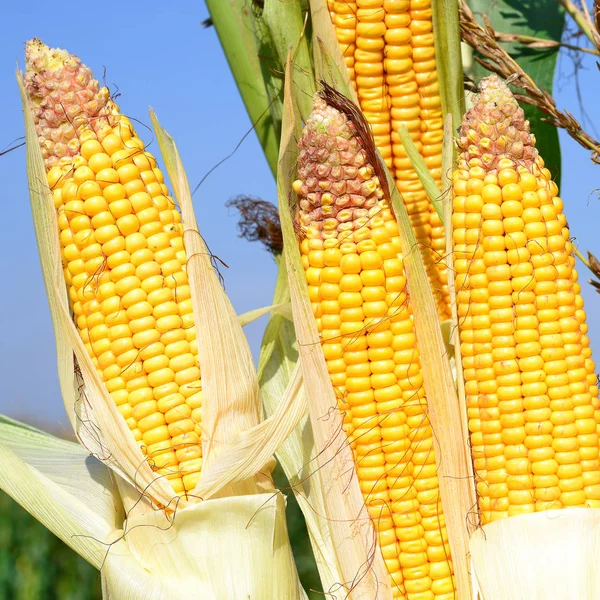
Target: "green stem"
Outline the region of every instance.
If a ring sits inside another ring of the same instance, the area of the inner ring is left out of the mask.
[[[594,46],[598,47],[600,44],[598,33],[586,17],[583,11],[572,2],[572,0],[559,0],[559,1],[573,20]]]
[[[432,0],[434,43],[436,50],[436,61],[443,114],[452,113],[453,123],[460,123],[465,110],[464,101],[464,91],[463,70],[461,57],[459,16],[457,0]]]

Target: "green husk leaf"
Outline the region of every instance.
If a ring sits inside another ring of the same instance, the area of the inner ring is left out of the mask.
[[[306,402],[301,390],[300,370],[292,374],[276,410],[268,419],[261,421],[262,411],[258,394],[258,382],[251,354],[240,324],[210,262],[209,255],[197,228],[186,176],[174,141],[160,125],[155,114],[151,111],[151,117],[175,194],[181,206],[186,229],[185,243],[188,256],[188,273],[193,291],[194,312],[203,382],[203,429],[207,434],[203,441],[204,459],[201,477],[192,494],[205,499],[217,495],[259,493],[263,488],[272,489],[270,474],[272,467],[272,456],[281,444],[295,428],[306,412]]]
[[[298,245],[292,222],[290,201],[294,199],[291,186],[298,153],[297,142],[301,134],[298,110],[293,100],[292,65],[288,58],[284,91],[284,114],[278,173],[278,196],[288,278],[299,352],[316,451],[310,474],[311,483],[322,494],[323,510],[312,523],[307,520],[309,527],[322,530],[320,534],[328,545],[332,562],[327,566],[335,577],[336,587],[330,587],[329,573],[321,573],[326,594],[332,592],[342,598],[391,598],[390,579],[380,552],[373,552],[374,530],[367,513],[357,479],[347,474],[354,472],[354,461],[349,447],[340,436],[342,421],[321,350],[316,325],[309,302],[307,288]],[[301,508],[311,510],[305,503]]]
[[[311,112],[312,96],[315,91],[315,83],[311,58],[305,33],[305,15],[302,9],[300,0],[265,0],[262,17],[268,28],[275,47],[278,53],[279,61],[281,65],[285,64],[288,52],[291,48],[294,58],[294,82],[303,93],[298,94],[298,100],[301,114],[306,119]]]
[[[335,35],[335,31],[328,10],[327,3],[322,0],[310,0],[310,8],[313,33],[313,59],[317,81],[325,80],[338,91],[358,104],[356,93],[351,84],[345,62],[338,42]]]
[[[420,252],[413,251],[417,243],[404,203],[388,170],[387,174],[392,204],[399,227],[403,254],[417,341],[421,358],[421,364],[428,403],[428,415],[432,428],[440,492],[454,568],[457,598],[469,599],[471,590],[468,563],[468,546],[469,538],[465,520],[475,502],[475,491],[469,471],[470,457],[468,442],[468,432],[464,429],[455,387],[441,329],[437,319],[431,317],[437,314],[435,303]]]
[[[281,79],[276,73],[280,65],[276,51],[263,23],[255,13],[249,0],[207,0],[206,4],[237,85],[272,172],[276,174],[278,152],[281,127]]]
[[[427,167],[423,158],[414,143],[405,125],[403,123],[397,132],[414,169],[418,176],[420,181],[428,196],[428,197],[443,225],[444,223],[444,217],[440,197],[441,193],[435,182],[433,177]]]
[[[0,488],[7,493],[45,526],[96,568],[100,568],[107,551],[106,544],[115,538],[115,533],[122,525],[124,513],[110,470],[84,450],[79,444],[63,440],[0,415]]]
[[[483,14],[487,15],[493,27],[496,31],[536,37],[561,42],[565,21],[564,8],[555,0],[533,0],[525,3],[520,0],[499,0],[492,3],[485,0],[468,0],[468,4],[480,22]],[[501,44],[540,88],[552,94],[554,78],[559,54],[559,48],[530,48],[516,43]],[[561,156],[558,132],[556,127],[544,120],[548,117],[536,107],[523,103],[522,107],[536,137],[536,145],[547,166],[553,174],[555,182],[560,188]],[[473,75],[477,81],[491,73],[475,61],[473,68]]]
[[[432,0],[432,12],[434,40],[434,46],[436,50],[436,63],[443,114],[452,113],[453,123],[460,123],[465,110],[464,97],[464,83],[461,50],[461,42],[457,0]]]

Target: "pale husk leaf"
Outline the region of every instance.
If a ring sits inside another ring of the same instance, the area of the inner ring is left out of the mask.
[[[238,319],[242,327],[256,320],[269,313],[275,313],[280,314],[291,320],[292,317],[291,312],[291,306],[289,302],[285,303],[280,303],[252,310],[238,315]]]
[[[108,468],[88,454],[79,444],[66,441],[4,417],[0,418],[0,487],[45,526],[96,568],[100,568],[106,553],[105,543],[112,541],[114,530],[122,526],[124,513],[114,481]]]
[[[462,360],[460,349],[460,337],[459,333],[455,281],[455,274],[453,262],[452,191],[452,171],[454,147],[452,117],[449,112],[444,119],[444,132],[442,158],[442,192],[444,211],[446,218],[445,234],[446,250],[446,259],[451,311],[451,319],[447,321],[448,331],[447,346],[451,344],[453,349],[452,355],[454,359],[454,377],[457,388],[458,403],[463,435],[468,437],[469,433],[468,424],[468,418]],[[469,517],[470,527],[478,525],[478,517],[472,513],[477,510],[474,504]],[[475,481],[472,461],[469,456],[467,464],[473,486]]]
[[[329,534],[323,537],[332,541],[335,564],[330,566],[338,572],[337,591],[344,597],[355,599],[391,598],[390,579],[377,544],[375,530],[366,510],[355,473],[353,457],[342,427],[342,422],[321,349],[316,323],[309,303],[307,287],[290,211],[293,207],[291,182],[296,169],[297,141],[300,136],[300,120],[292,99],[292,65],[288,58],[284,91],[284,110],[278,174],[279,209],[284,239],[286,264],[300,358],[316,450],[311,484],[322,489],[324,511],[320,516],[320,528],[329,528]]]
[[[310,476],[315,466],[315,446],[311,423],[306,413],[299,424],[281,445],[276,453],[277,459],[289,482],[290,486],[303,513],[322,584],[325,589],[332,589],[340,579],[335,568],[335,560],[329,529],[320,525],[320,515],[324,514],[324,503],[322,489],[317,485],[313,485]],[[273,313],[265,330],[261,347],[258,368],[262,404],[268,417],[276,412],[298,362],[298,355],[294,323]],[[290,297],[284,258],[279,258],[279,269],[273,301],[289,303]],[[305,394],[302,387],[300,393]]]
[[[428,405],[428,416],[432,427],[439,487],[454,568],[457,597],[467,600],[471,592],[468,565],[468,532],[465,520],[475,503],[475,492],[470,470],[470,456],[468,442],[468,432],[464,430],[455,386],[440,326],[437,317],[437,310],[420,252],[415,251],[417,243],[404,203],[388,170],[388,186],[391,192],[391,200],[399,227],[411,306],[414,319],[415,329]]]
[[[487,524],[473,534],[470,543],[472,564],[482,600],[595,600],[600,597],[600,573],[595,558],[600,554],[600,509],[569,508],[515,516]]]
[[[22,98],[25,122],[27,150],[27,164],[32,212],[43,276],[56,338],[58,374],[65,407],[74,430],[85,448],[137,488],[149,491],[151,496],[164,505],[168,505],[174,494],[169,484],[164,480],[155,476],[93,365],[77,331],[70,312],[61,260],[56,212],[46,180],[45,171],[29,103],[23,85],[22,75],[18,71],[17,76]]]
[[[192,295],[203,383],[203,446],[206,450],[201,478],[192,494],[204,498],[232,493],[256,493],[262,489],[272,489],[269,470],[272,466],[272,455],[300,421],[307,408],[301,389],[299,372],[292,376],[276,411],[266,420],[261,423],[262,411],[258,394],[258,381],[251,354],[239,321],[212,267],[207,249],[197,229],[189,188],[183,167],[173,140],[160,125],[155,115],[150,113],[171,182],[181,207],[186,228],[186,245],[190,283],[196,294]]]
[[[305,416],[307,407],[302,388],[302,381],[299,365],[294,371],[274,413],[258,425],[249,430],[236,434],[230,441],[217,460],[205,468],[200,482],[194,493],[203,498],[211,497],[228,484],[242,481],[265,469],[265,465],[271,465],[272,456]]]
[[[305,600],[306,596],[299,583],[288,537],[285,516],[285,500],[279,492],[268,494],[222,498],[205,501],[167,515],[161,510],[128,520],[125,525],[124,538],[112,547],[103,569],[103,589],[110,600],[211,600],[251,598]]]
[[[185,224],[184,239],[187,255],[187,271],[190,282],[194,319],[198,344],[198,356],[202,375],[203,403],[202,423],[203,473],[235,434],[251,429],[260,423],[260,407],[258,395],[258,383],[251,353],[245,336],[236,314],[220,283],[211,261],[211,256],[198,230],[191,198],[188,181],[174,141],[160,125],[155,113],[151,110],[151,118],[172,187],[182,212],[182,219]],[[255,483],[249,481],[246,493],[256,493],[257,489]]]

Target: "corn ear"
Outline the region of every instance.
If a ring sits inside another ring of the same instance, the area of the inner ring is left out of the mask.
[[[145,458],[99,376],[77,331],[70,313],[62,269],[56,212],[46,180],[45,170],[29,102],[24,89],[22,73],[18,72],[17,76],[23,104],[26,131],[27,159],[31,206],[43,276],[56,338],[58,373],[64,404],[74,431],[85,447],[94,455],[103,458],[105,463],[132,486],[151,491],[152,498],[164,506],[168,506],[173,498],[173,492],[167,481],[162,478],[157,478]]]

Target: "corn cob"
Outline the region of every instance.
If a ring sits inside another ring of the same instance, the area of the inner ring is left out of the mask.
[[[459,142],[460,159],[453,176],[454,195],[453,234],[460,336],[472,447],[482,523],[518,514],[572,506],[600,507],[600,471],[599,450],[600,414],[596,381],[570,235],[558,189],[537,150],[523,112],[505,84],[492,75],[480,83],[481,92],[462,123]]]
[[[82,339],[96,369],[156,474],[166,477],[178,495],[194,489],[202,463],[200,438],[202,394],[180,213],[165,187],[162,173],[127,119],[80,59],[62,50],[49,48],[37,39],[26,45],[27,72],[24,80],[32,108],[50,187],[57,212],[63,265],[73,316]]]
[[[297,227],[304,237],[300,245],[309,294],[331,380],[344,418],[344,428],[354,455],[358,480],[368,510],[378,534],[379,544],[392,581],[394,597],[415,600],[449,600],[454,597],[452,569],[437,480],[433,442],[411,312],[408,305],[406,283],[398,227],[377,174],[377,156],[366,123],[362,123],[362,138],[353,119],[343,112],[346,103],[328,87],[322,96],[315,96],[313,111],[299,140],[298,179],[293,186],[299,198]]]
[[[444,262],[445,246],[443,227],[424,190],[398,136],[400,126],[405,125],[440,188],[441,186],[441,160],[443,129],[433,38],[431,0],[329,0],[328,4],[337,39],[346,63],[351,82],[357,91],[359,102],[365,116],[371,125],[376,145],[389,168],[393,169],[397,186],[402,195],[419,243],[441,318],[446,320],[450,315],[446,267]]]

